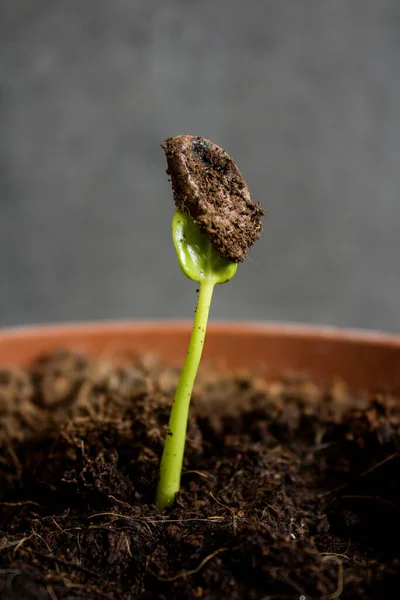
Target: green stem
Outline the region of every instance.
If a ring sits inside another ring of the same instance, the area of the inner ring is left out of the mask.
[[[193,386],[201,358],[214,285],[214,281],[204,280],[200,284],[199,296],[189,348],[181,374],[171,411],[167,436],[161,461],[160,474],[156,495],[156,504],[161,510],[174,503],[176,493],[179,491],[185,444],[189,407]]]

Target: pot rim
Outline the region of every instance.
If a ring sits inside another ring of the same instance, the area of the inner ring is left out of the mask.
[[[208,330],[218,334],[239,333],[249,333],[262,336],[267,334],[277,336],[305,339],[313,338],[331,340],[339,340],[351,342],[361,341],[366,344],[400,347],[400,335],[393,334],[381,331],[373,330],[291,322],[269,321],[246,321],[216,320],[209,323]],[[139,331],[165,331],[173,329],[180,333],[190,333],[193,323],[188,320],[165,319],[127,320],[112,320],[78,321],[29,325],[13,326],[0,329],[0,343],[6,339],[18,339],[38,337],[53,338],[66,333],[71,334],[78,333],[92,335],[96,333],[107,333],[132,330]]]

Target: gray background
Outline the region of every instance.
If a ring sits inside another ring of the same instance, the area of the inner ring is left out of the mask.
[[[212,318],[287,320],[400,331],[400,198],[400,2],[396,0],[93,0],[0,0],[0,320],[2,325],[56,321],[119,318],[188,318],[194,313],[195,287],[179,271],[169,234],[173,205],[160,144],[166,136],[188,133],[204,136],[223,146],[239,164],[253,196],[268,210],[263,237],[231,283],[218,288],[212,308]]]

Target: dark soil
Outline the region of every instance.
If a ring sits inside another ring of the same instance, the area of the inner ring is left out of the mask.
[[[111,363],[104,358],[95,361],[67,352],[59,352],[33,365],[27,371],[7,370],[0,371],[0,517],[0,600],[132,600],[137,598],[184,599],[289,599],[306,600],[346,598],[399,599],[400,579],[399,545],[400,525],[400,402],[384,393],[353,397],[339,381],[321,389],[303,377],[287,377],[273,383],[245,373],[221,375],[204,371],[198,380],[192,406],[182,487],[175,509],[163,514],[152,504],[168,414],[179,373],[146,358],[136,365]]]
[[[214,248],[224,257],[236,263],[243,261],[250,247],[259,239],[262,228],[262,216],[264,212],[260,205],[252,201],[245,180],[234,162],[223,149],[206,139],[198,136],[184,135],[166,139],[163,146],[166,154],[168,168],[167,173],[171,178],[175,204],[180,211],[189,213],[202,232],[206,234]]]

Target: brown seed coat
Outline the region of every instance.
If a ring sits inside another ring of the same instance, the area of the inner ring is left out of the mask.
[[[183,135],[167,139],[162,146],[165,152],[168,166],[167,173],[171,178],[175,204],[180,211],[189,213],[202,232],[206,234],[215,249],[224,257],[236,263],[243,261],[249,249],[260,236],[262,229],[261,218],[264,212],[260,205],[252,201],[245,181],[236,164],[221,147],[199,136]]]

